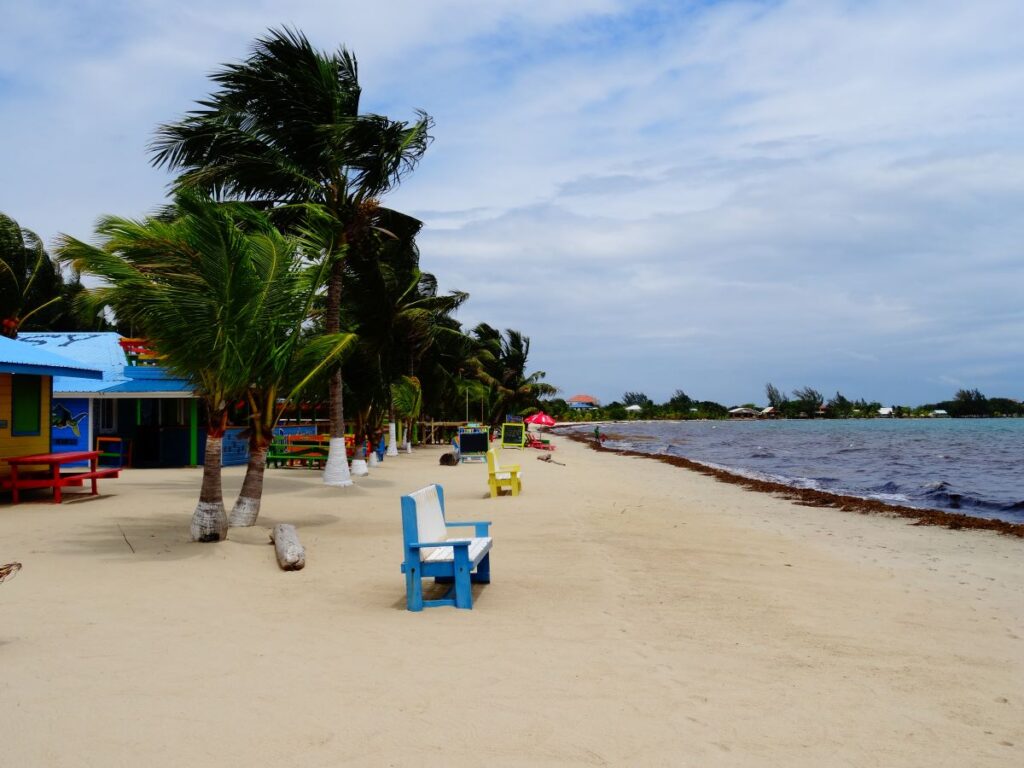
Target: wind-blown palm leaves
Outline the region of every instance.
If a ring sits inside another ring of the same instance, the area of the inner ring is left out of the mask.
[[[175,187],[200,189],[219,197],[250,201],[271,208],[277,221],[287,224],[301,223],[312,206],[330,219],[333,232],[322,255],[331,267],[325,327],[328,333],[339,332],[343,275],[340,258],[366,242],[379,212],[378,199],[415,167],[430,141],[431,118],[421,111],[414,122],[393,121],[381,115],[359,113],[360,88],[356,58],[343,47],[331,54],[316,50],[300,31],[272,30],[256,42],[246,61],[224,66],[211,77],[220,89],[179,122],[160,126],[152,146],[154,164],[182,171]],[[341,486],[350,484],[343,448],[344,420],[340,366],[330,380],[331,450],[324,482]]]
[[[352,342],[351,335],[324,335],[306,355],[318,359],[289,391],[282,391],[282,382],[300,357],[301,330],[313,298],[325,279],[327,268],[323,263],[311,268],[302,257],[303,242],[280,234],[263,214],[242,205],[220,205],[196,195],[181,194],[170,216],[135,221],[106,216],[96,228],[102,242],[98,248],[65,236],[60,245],[61,258],[83,272],[102,278],[106,283],[81,297],[91,308],[111,307],[120,320],[134,323],[160,352],[168,369],[191,380],[206,405],[208,421],[203,483],[191,528],[194,541],[223,540],[227,527],[220,480],[221,446],[229,404],[240,398],[247,398],[254,413],[250,441],[259,476],[243,483],[242,498],[254,499],[257,512],[266,442],[279,414],[278,398],[291,398],[320,369],[335,362]],[[241,512],[253,516],[252,503]]]
[[[343,327],[357,334],[359,338],[347,379],[358,416],[355,430],[358,436],[375,434],[386,414],[395,419],[393,386],[401,377],[417,375],[420,362],[429,349],[447,334],[459,334],[458,325],[450,317],[469,296],[457,290],[440,296],[434,276],[419,269],[419,255],[414,239],[422,224],[418,220],[388,210],[381,220],[387,229],[376,236],[376,250],[366,248],[352,254],[345,262],[347,291],[342,310]]]
[[[481,366],[479,377],[489,388],[489,420],[492,426],[499,424],[510,414],[531,406],[537,407],[540,396],[556,394],[558,388],[542,381],[547,374],[542,371],[526,373],[530,339],[518,331],[508,328],[504,334],[488,325],[481,322],[472,332],[479,346],[478,356]]]
[[[420,416],[423,403],[422,390],[419,378],[408,376],[402,376],[399,380],[390,385],[390,391],[392,420],[400,419],[405,422],[406,447],[408,448],[409,438],[412,422]]]
[[[0,335],[15,338],[19,330],[56,330],[75,327],[69,315],[67,298],[81,288],[75,275],[70,283],[65,283],[58,267],[49,257],[39,237],[30,230],[21,228],[16,221],[0,212]]]

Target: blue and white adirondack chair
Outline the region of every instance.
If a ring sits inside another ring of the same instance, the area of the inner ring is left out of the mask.
[[[401,498],[404,547],[404,559],[401,568],[406,577],[407,605],[409,611],[421,611],[424,607],[451,606],[467,609],[472,609],[471,583],[490,583],[490,566],[489,555],[492,545],[489,529],[490,522],[468,522],[450,523],[445,521],[443,488],[435,483]],[[452,583],[451,587],[441,599],[423,600],[422,578],[434,577],[436,583]],[[447,528],[474,527],[476,536],[468,539],[447,539]]]

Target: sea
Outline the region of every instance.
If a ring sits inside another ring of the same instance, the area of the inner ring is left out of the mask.
[[[857,419],[836,420],[633,421],[602,424],[600,429],[607,437],[604,447],[661,455],[678,456],[747,477],[918,508],[928,508],[1024,524],[1024,419]],[[592,436],[594,424],[585,424],[568,429]]]

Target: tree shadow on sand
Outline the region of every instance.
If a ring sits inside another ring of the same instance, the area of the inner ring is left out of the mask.
[[[164,560],[182,560],[212,556],[221,544],[192,542],[190,538],[189,524],[192,510],[181,509],[158,516],[118,516],[78,525],[72,534],[61,541],[54,551],[74,555],[97,556],[121,560],[127,559],[157,561]],[[272,515],[261,516],[257,525],[248,529],[230,529],[227,540],[231,543],[248,545],[265,544],[267,530],[279,521]],[[327,514],[309,514],[293,520],[302,528],[323,526],[338,522],[339,517]]]

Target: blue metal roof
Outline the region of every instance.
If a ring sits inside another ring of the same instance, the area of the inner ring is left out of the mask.
[[[193,389],[189,381],[171,375],[166,369],[156,366],[127,366],[123,371],[128,380],[101,391],[101,395],[121,393],[182,393],[192,395]]]
[[[20,339],[14,340],[0,336],[0,372],[6,373],[57,376],[101,380],[103,375],[101,370],[97,369],[30,344],[21,343]]]
[[[130,366],[119,343],[121,336],[115,332],[36,332],[19,334],[18,341],[32,349],[65,355],[88,367],[102,371],[102,380],[86,381],[60,376],[54,378],[54,394],[69,393],[101,397],[109,395],[165,396],[172,393],[187,397],[193,396],[193,388],[188,381],[170,376],[165,369],[154,366]]]
[[[188,383],[181,380],[149,381],[129,380],[106,389],[99,393],[100,396],[108,394],[138,394],[143,396],[147,393],[181,393],[183,397],[190,397],[194,393]]]
[[[85,367],[102,371],[102,380],[89,381],[63,376],[55,377],[53,384],[54,393],[89,393],[98,392],[127,380],[123,372],[127,362],[125,355],[119,344],[120,334],[113,332],[22,332],[17,340],[38,349],[68,357]]]

